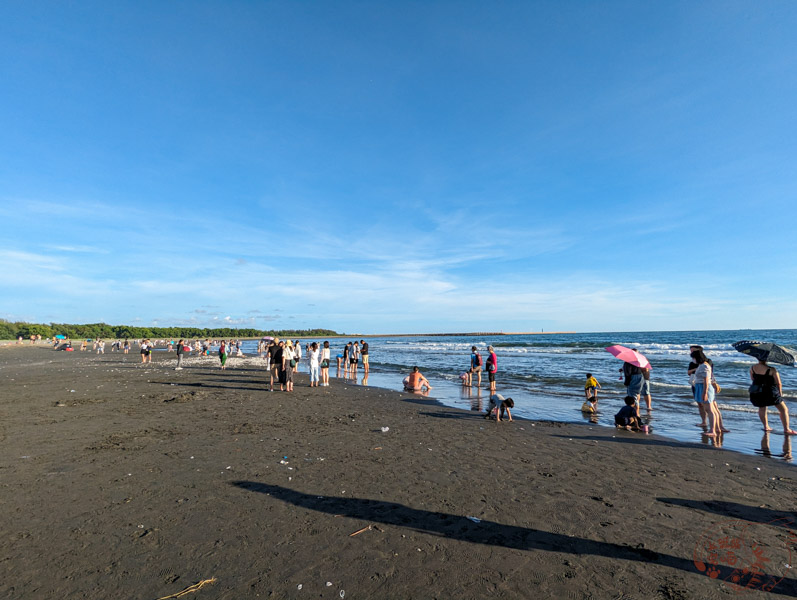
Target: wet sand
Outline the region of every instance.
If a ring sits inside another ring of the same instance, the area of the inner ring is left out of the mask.
[[[476,413],[444,407],[415,396],[332,381],[329,388],[308,388],[305,374],[299,374],[295,393],[269,393],[256,360],[231,359],[223,372],[215,358],[191,359],[183,371],[173,371],[175,356],[157,352],[152,366],[141,366],[139,355],[68,353],[35,346],[0,348],[0,525],[0,598],[162,598],[206,579],[217,579],[186,598],[444,598],[727,598],[734,595],[733,577],[752,588],[745,597],[797,597],[797,577],[789,567],[796,551],[795,468],[762,458],[600,427],[528,421],[489,423]],[[734,569],[732,563],[763,572],[758,577]]]

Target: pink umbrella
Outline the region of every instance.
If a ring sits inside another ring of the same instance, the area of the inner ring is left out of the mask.
[[[644,369],[650,369],[651,366],[647,358],[643,355],[629,348],[619,345],[614,345],[606,348],[606,350],[614,356],[619,359]]]

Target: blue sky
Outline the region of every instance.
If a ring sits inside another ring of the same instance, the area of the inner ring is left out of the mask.
[[[350,333],[573,330],[590,331],[797,327],[797,204],[797,2],[767,2],[60,2],[0,4],[0,317],[14,320],[278,328],[326,327]]]

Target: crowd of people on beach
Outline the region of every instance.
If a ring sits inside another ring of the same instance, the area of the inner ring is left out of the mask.
[[[329,386],[329,370],[332,363],[332,350],[329,341],[307,343],[303,346],[299,340],[264,338],[258,342],[257,355],[265,360],[265,368],[269,375],[269,391],[279,390],[289,392],[294,390],[294,373],[298,371],[303,357],[307,359],[311,387]],[[716,400],[721,388],[717,382],[713,363],[699,344],[689,347],[690,362],[686,372],[701,419],[697,426],[703,428],[705,436],[719,440],[730,431],[724,425],[721,411]],[[152,363],[152,351],[160,345],[170,352],[175,351],[177,359],[176,370],[182,370],[184,358],[192,353],[200,357],[209,357],[212,348],[217,348],[220,369],[226,369],[228,356],[244,356],[241,340],[133,340],[114,340],[110,351],[128,354],[134,344],[138,345],[142,364]],[[782,383],[777,369],[768,364],[765,356],[750,368],[750,401],[756,407],[765,432],[772,432],[768,419],[768,408],[773,407],[778,412],[785,435],[797,435],[797,431],[791,429],[788,409],[783,398]],[[624,404],[614,416],[616,427],[648,433],[651,429],[640,412],[643,401],[648,415],[652,409],[649,365],[645,367],[625,361],[620,369],[625,390]],[[496,393],[498,358],[492,345],[487,345],[484,358],[475,344],[471,349],[469,368],[459,375],[464,387],[482,387],[483,372],[487,372],[487,388],[489,392],[489,404],[485,417],[501,421],[505,413],[512,422],[510,409],[514,407],[514,400]],[[356,378],[361,368],[365,385],[370,368],[368,341],[349,341],[334,355],[339,376]],[[592,373],[586,373],[584,388],[585,399],[581,408],[583,413],[593,415],[597,412],[599,391],[603,388]],[[434,388],[416,365],[403,381],[404,391],[426,394]],[[80,341],[80,351],[87,351],[90,343],[92,352],[104,355],[106,342],[101,339]],[[54,347],[72,350],[71,340],[52,339]],[[31,344],[39,341],[32,335]]]

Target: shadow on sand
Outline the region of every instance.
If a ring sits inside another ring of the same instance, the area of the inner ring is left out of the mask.
[[[699,573],[693,560],[656,552],[649,549],[593,540],[483,520],[477,524],[460,515],[416,509],[397,503],[357,498],[327,497],[307,494],[284,487],[251,481],[236,481],[229,484],[250,492],[265,494],[273,498],[302,508],[332,515],[338,515],[400,527],[405,527],[419,532],[455,540],[521,550],[537,550],[606,557],[615,560],[625,560],[647,563],[692,573]],[[784,578],[771,593],[792,596],[797,595],[797,580]],[[730,577],[733,570],[728,567],[726,572],[719,573],[720,578]]]

